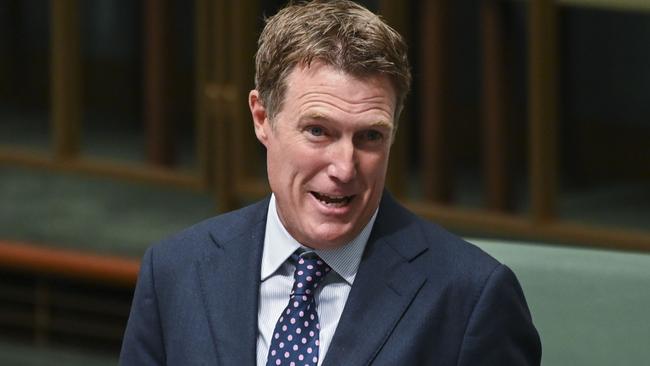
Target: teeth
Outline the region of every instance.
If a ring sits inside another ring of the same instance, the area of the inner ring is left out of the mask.
[[[331,196],[315,192],[311,193],[320,201],[325,204],[329,206],[336,207],[342,207],[348,204],[351,200],[353,196]]]

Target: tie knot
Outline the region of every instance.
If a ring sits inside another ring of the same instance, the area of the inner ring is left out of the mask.
[[[292,295],[313,295],[314,290],[317,288],[319,283],[331,269],[324,261],[314,254],[311,258],[300,257],[294,255],[295,264],[296,268],[294,274],[294,284],[292,292]]]

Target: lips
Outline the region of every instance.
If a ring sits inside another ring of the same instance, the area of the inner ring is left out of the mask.
[[[311,191],[310,193],[318,200],[322,203],[330,207],[343,207],[348,205],[355,196],[356,195],[347,196],[343,196],[327,195],[322,193]]]

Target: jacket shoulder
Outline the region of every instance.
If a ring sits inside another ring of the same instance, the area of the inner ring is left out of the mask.
[[[429,247],[429,249],[439,257],[446,258],[448,263],[457,269],[466,268],[472,268],[472,272],[486,272],[491,273],[501,263],[493,257],[477,246],[454,234],[434,223],[418,217],[418,224]]]
[[[389,197],[382,208],[386,214],[383,221],[388,230],[381,230],[389,237],[393,237],[394,248],[409,246],[414,253],[423,253],[417,261],[424,262],[425,267],[434,272],[444,271],[454,278],[463,279],[485,280],[501,263],[480,248],[435,223],[417,215]],[[406,243],[419,243],[414,246]]]
[[[268,199],[266,199],[245,207],[206,219],[166,238],[151,246],[147,251],[151,251],[156,263],[171,263],[182,266],[190,262],[203,258],[214,250],[216,246],[226,243],[243,234],[250,233],[251,229],[266,219],[268,207]]]

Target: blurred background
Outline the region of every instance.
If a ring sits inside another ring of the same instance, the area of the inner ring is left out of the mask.
[[[0,0],[0,364],[67,364],[116,364],[140,258],[147,246],[195,222],[254,201],[268,194],[263,150],[254,136],[247,106],[247,93],[253,86],[253,57],[264,17],[274,14],[286,1],[250,0]],[[415,212],[464,236],[494,241],[531,242],[540,247],[598,251],[604,262],[625,254],[642,270],[634,280],[650,278],[650,57],[650,2],[643,0],[430,0],[358,1],[378,13],[408,39],[414,82],[391,156],[388,189]],[[563,354],[568,365],[578,365],[579,356]],[[640,337],[650,334],[650,325],[633,333]],[[636,290],[648,298],[647,282]]]

